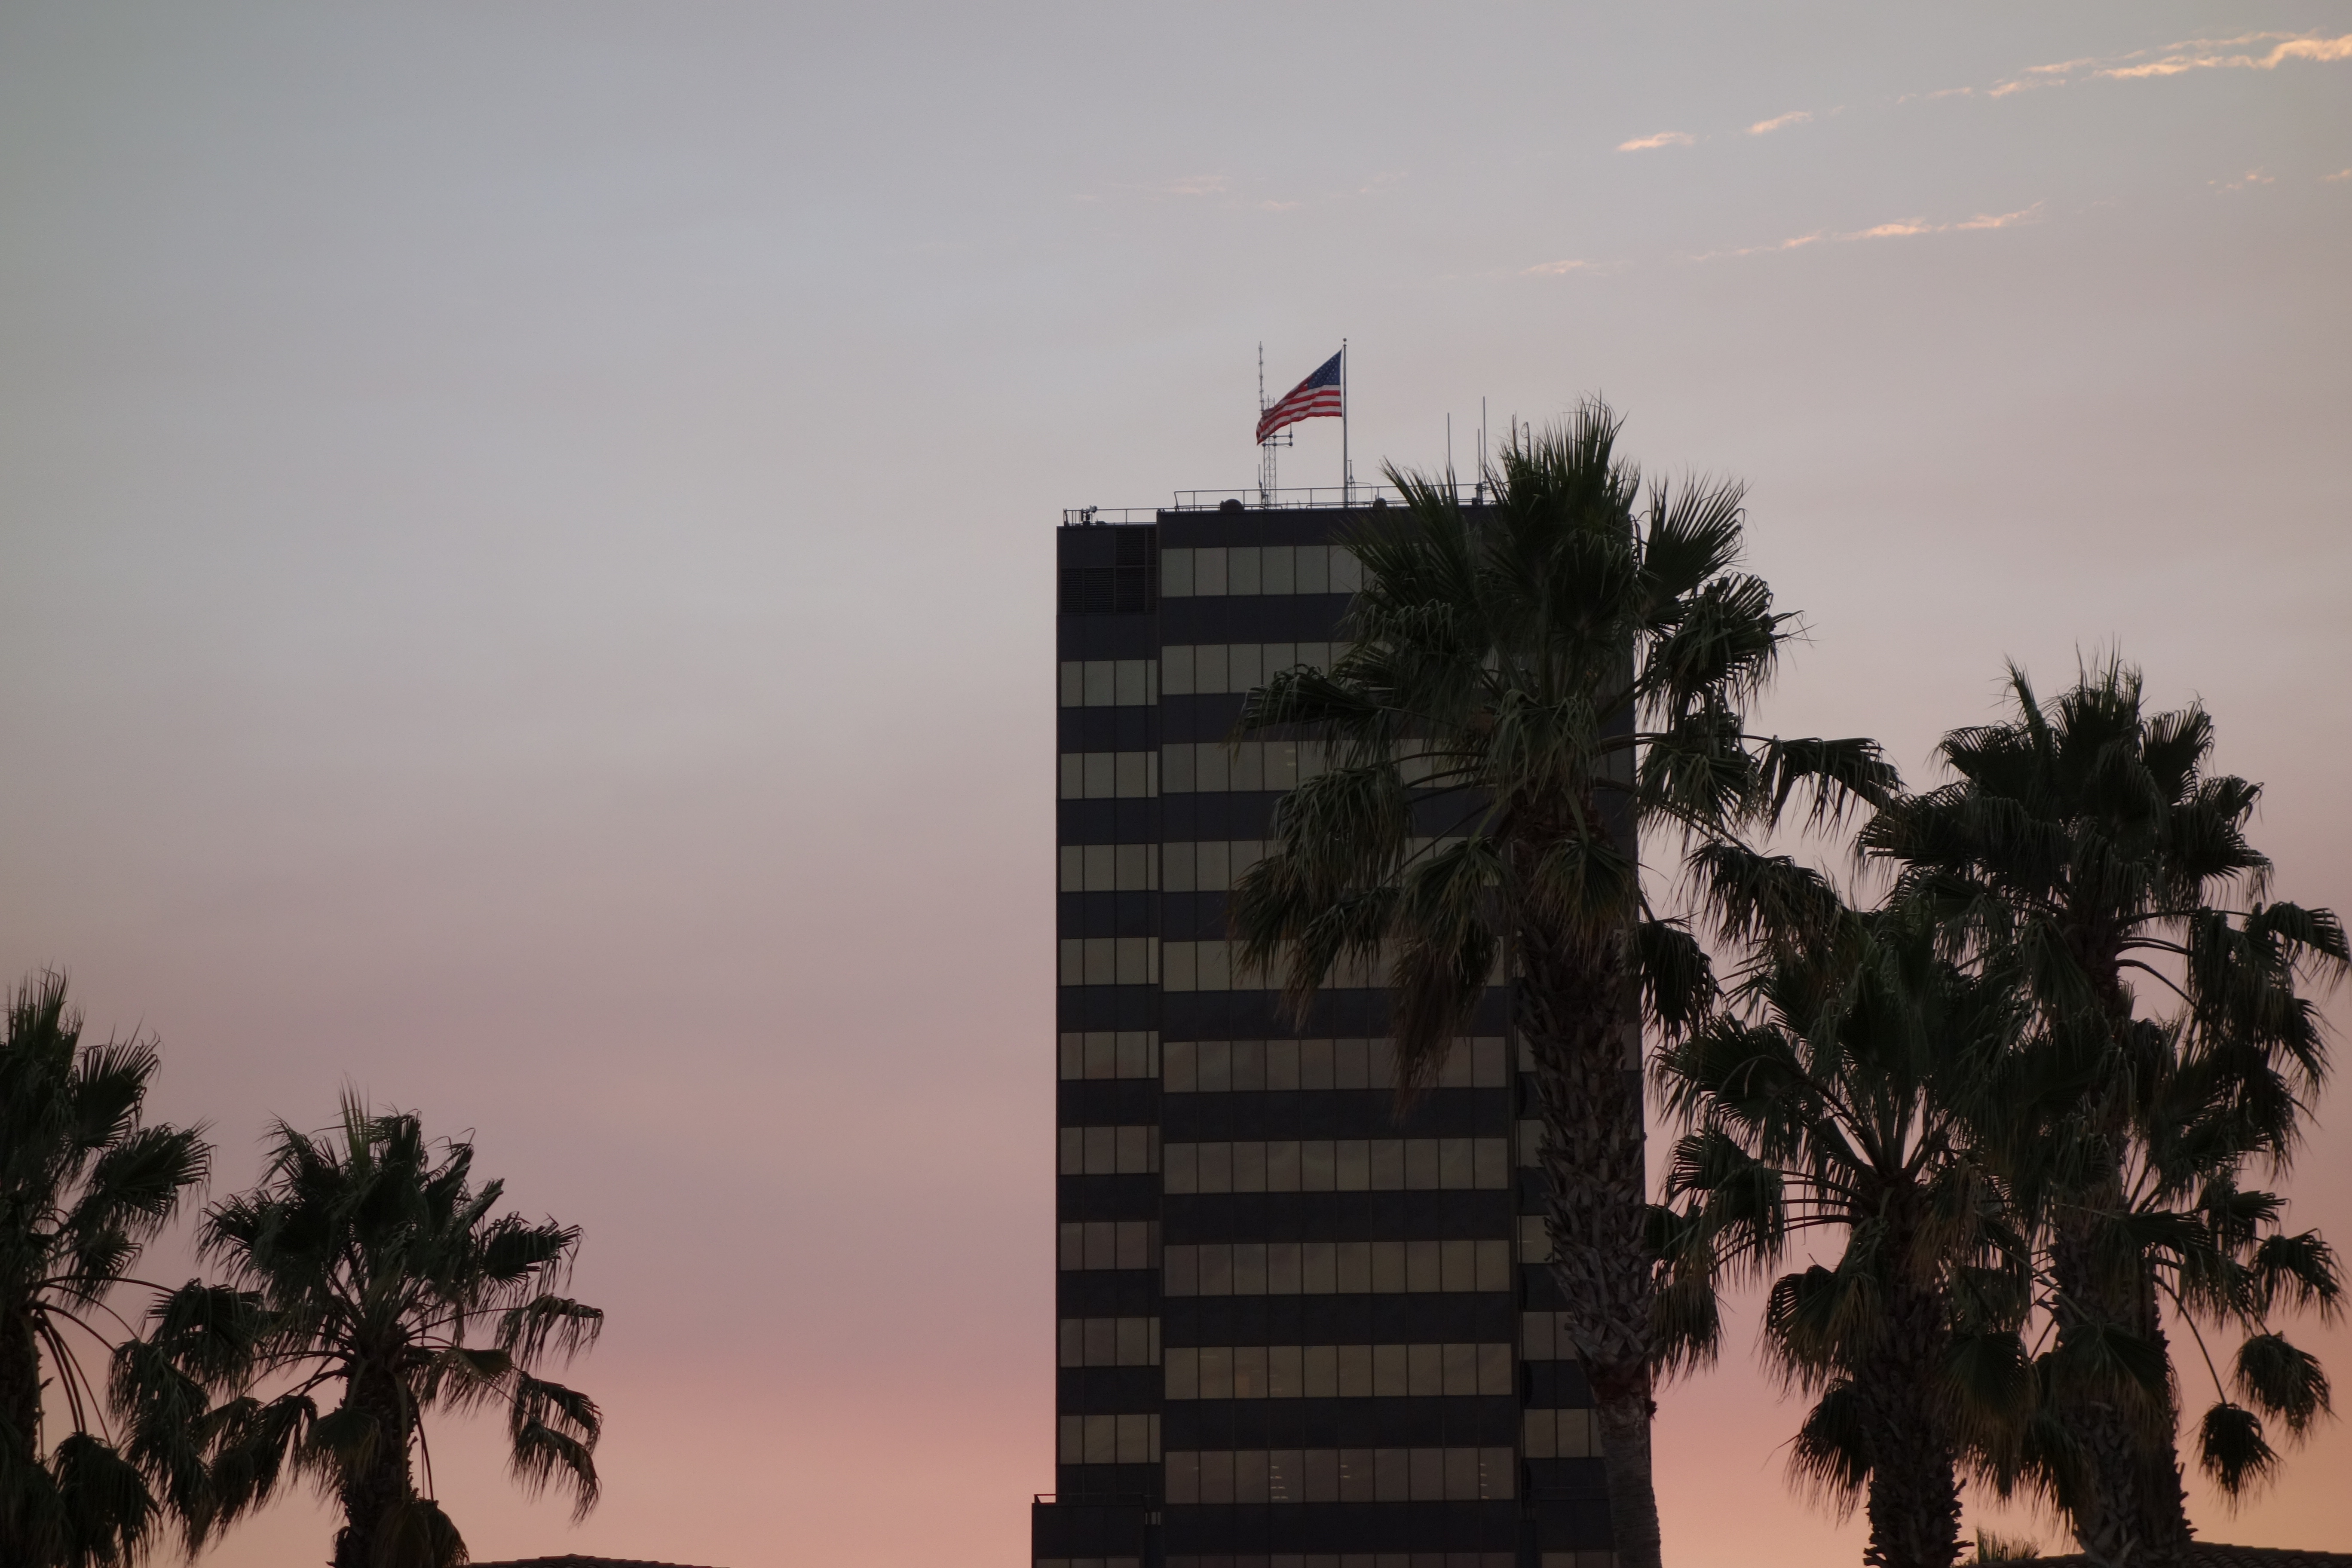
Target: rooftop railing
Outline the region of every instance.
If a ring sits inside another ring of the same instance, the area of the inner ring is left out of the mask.
[[[1218,510],[1231,503],[1245,510],[1348,509],[1401,502],[1402,492],[1383,480],[1349,486],[1278,488],[1267,493],[1253,489],[1225,490],[1187,489],[1172,491],[1172,504],[1163,508],[1118,508],[1089,507],[1064,509],[1062,527],[1104,526],[1155,522],[1161,512]],[[1485,500],[1485,485],[1471,481],[1457,481],[1454,487],[1458,502],[1474,503]]]

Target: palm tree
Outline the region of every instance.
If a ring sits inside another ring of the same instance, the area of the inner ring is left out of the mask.
[[[341,1509],[333,1568],[446,1568],[466,1559],[461,1537],[434,1499],[425,1414],[506,1403],[511,1473],[532,1493],[556,1481],[572,1491],[577,1518],[595,1504],[601,1413],[588,1396],[537,1375],[541,1362],[587,1349],[602,1328],[602,1312],[557,1293],[577,1251],[578,1229],[494,1213],[504,1184],[474,1184],[469,1142],[428,1143],[414,1113],[374,1113],[347,1099],[339,1127],[315,1137],[278,1122],[261,1185],[210,1209],[202,1230],[201,1252],[227,1268],[228,1286],[191,1282],[154,1309],[147,1339],[124,1349],[119,1381],[142,1426],[142,1456],[160,1479],[197,1491],[195,1539],[268,1501],[289,1472],[310,1479]],[[184,1432],[201,1452],[205,1471],[192,1483]],[[328,1389],[338,1396],[323,1413],[317,1395]],[[215,1408],[204,1396],[230,1395]]]
[[[153,1040],[135,1038],[87,1047],[62,975],[51,973],[26,982],[10,995],[0,1057],[0,1563],[73,1568],[132,1562],[152,1543],[159,1509],[141,1474],[106,1438],[104,1401],[76,1348],[112,1343],[107,1299],[128,1277],[145,1244],[173,1218],[184,1194],[206,1180],[210,1152],[198,1130],[143,1123],[144,1095],[160,1062]],[[44,1454],[45,1394],[52,1390],[72,1429]]]
[[[2042,1190],[2060,1352],[2138,1363],[2141,1385],[2167,1363],[2160,1297],[2168,1274],[2184,1306],[2237,1310],[2280,1291],[2327,1300],[2334,1267],[2315,1237],[2272,1237],[2232,1253],[2228,1195],[2244,1160],[2287,1161],[2326,1065],[2321,1026],[2300,985],[2342,974],[2351,955],[2332,913],[2263,900],[2271,865],[2244,837],[2260,786],[2208,770],[2215,728],[2202,706],[2147,713],[2139,672],[2112,658],[2045,708],[2021,670],[2011,668],[2011,714],[2000,722],[1951,731],[1938,748],[1954,783],[1885,805],[1862,832],[1863,851],[1898,869],[1897,899],[1933,911],[2030,999],[2037,1016],[2040,1089],[2018,1142],[2019,1179]],[[2131,1393],[2132,1379],[2105,1376],[2053,1382],[2054,1437],[2039,1445],[2040,1473],[2095,1561],[2163,1565],[2178,1562],[2189,1536],[2175,1443],[2179,1405],[2168,1380],[2154,1378],[2154,1410]],[[2246,1454],[2244,1420],[2226,1412],[2206,1421],[2208,1467],[2225,1474]],[[2177,994],[2179,1011],[2168,1026],[2137,1016],[2134,973]],[[2291,1428],[2303,1397],[2260,1376],[2241,1385],[2258,1400],[2278,1392]],[[2184,1142],[2183,1097],[2203,1109]],[[2195,1235],[2200,1222],[2223,1244],[2219,1253]]]
[[[1843,910],[1817,877],[1813,903],[1832,907],[1805,930],[1768,938],[1745,986],[1749,1016],[1722,1015],[1661,1051],[1655,1072],[1670,1105],[1690,1129],[1675,1148],[1667,1197],[1691,1197],[1685,1218],[1724,1268],[1766,1271],[1807,1241],[1841,1247],[1834,1264],[1789,1271],[1772,1284],[1765,1321],[1767,1354],[1790,1382],[1817,1397],[1793,1448],[1796,1472],[1846,1505],[1865,1493],[1872,1568],[1950,1568],[1960,1553],[1958,1466],[1974,1433],[2021,1420],[2032,1396],[2021,1330],[2030,1295],[2024,1252],[2002,1185],[1976,1154],[1985,1091],[2018,1038],[2019,1010],[2006,986],[1966,975],[1934,952],[1933,934],[1890,914]]]
[[[1762,581],[1738,572],[1743,493],[1737,484],[1652,485],[1639,527],[1642,479],[1615,452],[1620,419],[1596,400],[1556,431],[1515,435],[1489,478],[1492,503],[1464,507],[1452,482],[1389,468],[1405,504],[1361,524],[1351,542],[1364,570],[1349,623],[1353,647],[1328,674],[1303,668],[1279,674],[1245,700],[1241,731],[1288,727],[1326,742],[1330,767],[1283,798],[1274,849],[1236,888],[1229,917],[1244,962],[1280,968],[1290,1005],[1299,1011],[1339,963],[1378,962],[1392,987],[1399,1090],[1427,1085],[1497,968],[1513,977],[1514,1028],[1533,1055],[1549,1184],[1551,1266],[1598,1407],[1616,1551],[1626,1568],[1660,1560],[1649,1438],[1654,1379],[1676,1350],[1659,1331],[1658,1268],[1644,1170],[1638,1027],[1644,1014],[1672,1030],[1696,1018],[1710,987],[1705,956],[1686,931],[1651,913],[1638,846],[1644,827],[1709,838],[1768,818],[1801,789],[1827,815],[1853,795],[1878,799],[1894,777],[1871,742],[1757,741],[1742,720],[1791,630]]]

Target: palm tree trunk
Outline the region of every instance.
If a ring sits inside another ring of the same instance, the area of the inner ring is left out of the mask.
[[[1662,1560],[1659,1520],[1652,1473],[1654,1278],[1646,1237],[1648,1195],[1638,1040],[1622,937],[1581,941],[1564,935],[1547,941],[1524,925],[1516,1007],[1517,1027],[1531,1049],[1545,1142],[1542,1156],[1549,1188],[1548,1220],[1553,1277],[1560,1291],[1570,1334],[1595,1398],[1610,1506],[1612,1538],[1619,1568],[1659,1568]]]
[[[410,1494],[413,1484],[409,1468],[407,1405],[397,1389],[373,1383],[350,1387],[343,1408],[362,1410],[374,1424],[376,1440],[373,1451],[357,1462],[347,1460],[337,1493],[346,1521],[335,1537],[332,1568],[378,1568],[378,1546],[388,1524]]]
[[[2176,1445],[2177,1402],[2168,1391],[2160,1412],[2136,1410],[2125,1394],[2077,1390],[2061,1396],[2055,1412],[2083,1457],[2079,1498],[2070,1510],[2079,1545],[2096,1568],[2177,1568],[2184,1560],[2191,1535]],[[2153,1279],[2136,1258],[2126,1267],[2100,1258],[2090,1219],[2062,1223],[2053,1247],[2053,1268],[2060,1297],[2084,1320],[2118,1324],[2162,1350],[2166,1347]]]
[[[2179,1568],[2190,1540],[2176,1447],[2177,1403],[2168,1386],[2160,1413],[2136,1408],[2130,1394],[2076,1390],[2061,1394],[2054,1413],[2083,1457],[2078,1501],[2070,1510],[2079,1545],[2098,1568]],[[2100,1000],[2109,1089],[2091,1115],[2093,1133],[2111,1153],[2090,1177],[2081,1202],[2062,1209],[2053,1226],[2052,1269],[2061,1303],[2080,1321],[2117,1325],[2162,1350],[2166,1344],[2152,1273],[2145,1258],[2102,1244],[2101,1212],[2119,1212],[2126,1203],[2120,1152],[2131,1138],[2130,1110],[2120,1092],[2133,1022],[2133,1000],[2111,959],[2085,961]]]
[[[37,1344],[27,1315],[20,1310],[0,1311],[0,1439],[9,1450],[0,1458],[0,1467],[17,1483],[0,1495],[0,1562],[31,1563],[47,1560],[38,1538],[44,1532],[34,1515],[36,1474],[40,1468],[41,1380]]]
[[[1904,1286],[1891,1293],[1883,1348],[1853,1381],[1867,1422],[1872,1464],[1866,1510],[1872,1535],[1864,1561],[1869,1568],[1951,1568],[1959,1553],[1960,1494],[1949,1423],[1937,1394],[1948,1340],[1940,1302],[1934,1291]]]

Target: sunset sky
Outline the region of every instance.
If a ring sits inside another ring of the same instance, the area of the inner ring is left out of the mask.
[[[1251,484],[1258,344],[1278,392],[1349,341],[1357,468],[1472,460],[1482,399],[1495,430],[1605,392],[1645,465],[1747,479],[1754,563],[1808,626],[1762,716],[1782,732],[1874,733],[1916,781],[1940,731],[1991,714],[2005,658],[2058,688],[2083,655],[2120,647],[2165,705],[2201,695],[2220,719],[2220,765],[2268,784],[2257,832],[2284,898],[2352,908],[2352,10],[2340,4],[1451,5],[128,5],[15,0],[0,19],[0,974],[65,967],[95,1029],[161,1035],[161,1114],[210,1123],[220,1196],[253,1180],[267,1117],[318,1125],[346,1085],[475,1140],[518,1205],[585,1228],[576,1292],[610,1313],[603,1346],[573,1373],[607,1410],[604,1503],[583,1525],[508,1485],[492,1420],[436,1438],[440,1491],[478,1559],[567,1551],[737,1567],[1025,1563],[1028,1495],[1052,1487],[1053,530],[1064,507],[1163,505],[1173,489]],[[1657,1438],[1669,1561],[1759,1568],[1858,1561],[1862,1534],[1788,1493],[1781,1463],[1798,1413],[1753,1367],[1747,1310],[1723,1367],[1665,1395]],[[2235,1518],[2197,1491],[2209,1537],[2352,1549],[2352,1430],[2336,1423]],[[2352,1247],[2352,1090],[2335,1093],[2293,1178],[2294,1216]],[[321,1561],[332,1524],[305,1499],[235,1532],[208,1562],[291,1568]],[[1338,429],[1303,426],[1285,482],[1337,483]],[[2352,1387],[2352,1330],[2308,1331]],[[2003,1532],[2060,1535],[2029,1512],[1985,1513]],[[184,1278],[184,1226],[148,1270]]]

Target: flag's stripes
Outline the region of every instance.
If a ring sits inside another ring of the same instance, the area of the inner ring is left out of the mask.
[[[1342,354],[1338,353],[1281,399],[1262,413],[1255,437],[1261,443],[1284,427],[1305,419],[1321,416],[1340,416],[1344,414],[1341,373]]]

